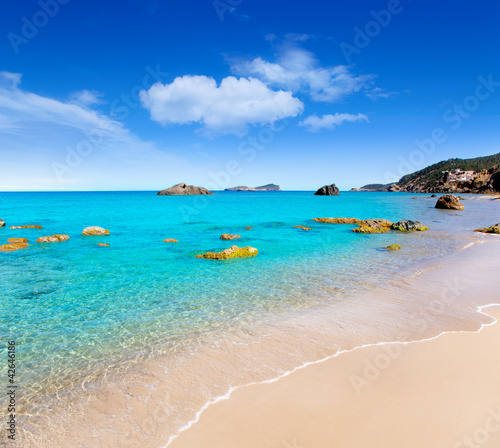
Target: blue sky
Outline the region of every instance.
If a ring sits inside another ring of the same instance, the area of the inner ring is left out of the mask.
[[[253,186],[274,182],[286,189],[312,190],[334,182],[343,190],[374,182],[386,183],[442,159],[475,157],[499,152],[500,64],[498,22],[500,7],[496,1],[467,2],[414,0],[356,1],[264,1],[256,0],[112,1],[44,0],[4,2],[0,23],[0,190],[159,190],[181,181],[216,189],[239,185]]]

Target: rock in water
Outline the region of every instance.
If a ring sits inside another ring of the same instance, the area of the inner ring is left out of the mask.
[[[378,226],[383,227],[391,227],[393,223],[392,221],[385,219],[365,219],[360,222],[359,223],[360,226],[369,226],[374,227]]]
[[[401,249],[401,246],[397,244],[392,244],[386,247],[386,249],[390,251],[396,251]]]
[[[333,185],[329,185],[321,187],[314,195],[340,195],[339,189],[337,188],[335,184],[331,184]]]
[[[222,250],[224,251],[218,253],[214,252],[209,252],[204,254],[196,255],[196,258],[204,258],[211,259],[224,260],[234,258],[239,258],[252,257],[258,254],[258,249],[249,246],[247,247],[241,248],[233,244],[229,249]]]
[[[87,227],[83,230],[82,235],[88,236],[89,235],[109,235],[110,231],[101,227],[95,226],[89,226],[91,227]]]
[[[405,220],[403,220],[393,224],[391,227],[392,230],[403,231],[403,232],[422,231],[428,230],[430,229],[417,221]]]
[[[5,226],[5,222],[1,219],[0,220],[0,227],[4,227]]]
[[[0,245],[0,252],[9,252],[14,251],[28,247],[29,245],[28,243],[24,243],[20,242],[22,243],[17,243]]]
[[[298,226],[294,226],[294,228],[299,228],[305,231],[311,230],[311,227],[307,227],[302,225],[296,225]]]
[[[56,235],[41,237],[36,240],[36,242],[41,243],[48,243],[64,241],[68,240],[71,238],[67,235],[61,234],[56,234]]]
[[[6,241],[10,244],[24,243],[28,243],[30,241],[26,238],[10,238]]]
[[[444,195],[440,197],[436,203],[435,208],[440,209],[463,210],[464,210],[464,206],[455,195]]]
[[[169,238],[165,239],[164,238],[163,242],[172,243],[177,243],[178,241],[177,239]]]
[[[313,222],[314,221],[322,223],[339,224],[356,224],[360,223],[361,220],[357,218],[337,217],[334,218],[313,218]]]
[[[220,239],[225,240],[231,240],[241,238],[241,235],[233,234],[222,234],[220,237]]]
[[[39,225],[23,225],[19,226],[11,226],[10,229],[43,229],[43,227]]]
[[[475,230],[475,232],[486,233],[496,234],[500,234],[500,223],[497,224],[490,227],[479,229]]]
[[[156,194],[159,195],[213,195],[214,193],[204,188],[190,185],[186,185],[185,183],[179,183],[167,189],[161,191]]]

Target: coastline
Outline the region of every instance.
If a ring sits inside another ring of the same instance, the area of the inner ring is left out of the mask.
[[[77,400],[64,412],[54,409],[44,427],[44,433],[32,438],[25,446],[88,446],[99,447],[109,446],[134,447],[140,442],[143,447],[177,446],[183,439],[197,433],[197,419],[201,422],[222,403],[232,403],[239,392],[264,384],[279,384],[288,377],[333,359],[342,359],[349,354],[372,346],[377,349],[396,340],[405,344],[422,339],[435,339],[438,335],[455,331],[477,331],[482,325],[491,323],[491,319],[476,312],[479,306],[495,302],[494,284],[488,282],[498,270],[499,264],[497,255],[500,242],[496,235],[475,235],[474,242],[464,245],[463,256],[442,260],[436,265],[424,267],[403,281],[399,279],[378,294],[392,293],[395,298],[411,298],[415,303],[414,308],[403,307],[394,299],[389,299],[389,307],[382,310],[370,310],[375,324],[385,326],[378,336],[373,335],[374,326],[364,325],[364,316],[360,315],[346,328],[334,326],[336,311],[321,305],[317,310],[310,310],[265,334],[259,334],[258,329],[250,329],[251,334],[243,337],[239,334],[198,351],[191,358],[183,360],[180,364],[168,363],[166,359],[149,359],[119,381],[114,380],[97,388],[91,385],[82,385],[82,400]],[[341,305],[355,316],[367,304],[352,298],[347,301],[335,304],[335,310]],[[182,403],[185,411],[178,415],[173,407],[177,403]],[[403,310],[409,313],[406,320],[394,320]],[[207,387],[211,387],[208,401],[202,400]],[[342,332],[350,335],[349,341],[342,340]],[[217,427],[223,429],[228,420],[222,420]],[[279,369],[267,367],[282,365]],[[427,299],[417,303],[422,297]]]
[[[259,447],[328,448],[344,446],[355,446],[359,448],[426,447],[432,448],[477,446],[496,447],[500,444],[500,386],[497,380],[500,357],[496,348],[500,339],[500,305],[484,306],[481,312],[493,320],[476,332],[446,332],[432,339],[405,344],[393,343],[360,348],[298,370],[276,381],[252,385],[235,391],[229,399],[220,401],[206,410],[197,422],[166,445],[172,448],[230,447],[255,448]]]
[[[500,339],[500,298],[497,294],[499,282],[484,283],[500,266],[500,262],[492,254],[500,243],[492,239],[484,244],[473,244],[478,249],[489,249],[490,256],[481,262],[477,257],[470,263],[469,275],[464,277],[464,264],[456,263],[423,275],[418,280],[426,281],[425,276],[436,276],[446,271],[449,280],[452,276],[462,276],[464,293],[482,297],[486,303],[475,308],[483,321],[477,329],[445,331],[427,339],[404,342],[385,342],[366,345],[339,352],[322,360],[305,364],[275,379],[236,388],[205,406],[190,423],[163,446],[172,448],[233,447],[255,448],[266,446],[303,448],[344,446],[369,447],[463,447],[470,439],[483,446],[497,446],[500,442],[500,391],[496,373],[500,367],[500,356],[496,348]]]
[[[441,353],[449,353],[445,360],[450,362],[449,349],[455,346],[456,362],[464,346],[473,345],[472,349],[463,357],[466,365],[470,356],[483,352],[488,360],[495,360],[495,366],[500,366],[500,356],[496,356],[495,344],[490,344],[489,351],[473,338],[500,320],[500,298],[496,292],[500,284],[486,282],[500,267],[500,261],[494,256],[500,242],[494,237],[466,245],[463,250],[477,249],[464,261],[450,262],[436,269],[417,273],[415,282],[422,284],[434,280],[431,288],[440,287],[445,292],[454,278],[461,277],[461,295],[470,295],[471,299],[480,297],[485,303],[476,306],[476,312],[483,320],[477,329],[459,330],[446,330],[431,337],[418,340],[392,342],[388,341],[358,346],[352,349],[340,351],[321,360],[306,363],[273,379],[233,388],[224,395],[206,404],[189,423],[182,428],[179,433],[170,437],[164,448],[227,447],[236,446],[254,448],[265,446],[302,447],[333,447],[330,429],[334,414],[341,421],[346,409],[354,422],[342,421],[345,426],[352,429],[352,435],[365,434],[366,424],[359,424],[358,414],[352,410],[355,402],[354,397],[373,381],[367,372],[364,378],[362,371],[369,365],[361,363],[382,357],[395,372],[385,380],[386,388],[379,393],[366,416],[368,420],[377,415],[386,397],[398,403],[398,398],[391,390],[391,384],[404,382],[399,373],[408,368],[404,363],[413,363],[416,381],[425,370],[417,369],[415,365],[433,365],[436,372],[434,379],[441,382],[452,374],[458,374],[456,381],[467,385],[470,372],[458,367],[446,370],[446,364],[437,365],[418,361],[419,357],[434,355],[434,361],[439,361]],[[345,434],[338,446],[380,447],[421,446],[447,446],[439,443],[433,445],[422,441],[409,446],[407,438],[390,443],[383,425],[371,428],[375,433],[384,434],[380,445],[374,445],[370,436],[364,441],[351,439]],[[426,400],[439,400],[439,390],[434,390],[434,395],[421,387],[420,394]],[[378,368],[372,363],[373,375],[377,378],[385,372],[385,365]],[[347,397],[342,405],[334,405],[340,394],[345,394],[347,382]],[[495,325],[493,341],[500,342],[500,325]],[[500,409],[500,390],[498,388],[496,408],[491,404],[487,411]],[[413,434],[411,423],[399,435]],[[447,342],[448,338],[463,337],[461,343]],[[489,371],[494,384],[496,370],[493,365]],[[392,408],[384,414],[389,419],[395,419],[398,415],[390,415]],[[330,391],[329,400],[324,401],[324,393]],[[450,301],[446,296],[440,306]],[[299,438],[308,432],[310,438]],[[345,377],[337,378],[340,371]],[[446,272],[446,278],[439,277]]]

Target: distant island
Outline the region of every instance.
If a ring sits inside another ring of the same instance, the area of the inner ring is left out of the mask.
[[[392,192],[437,193],[471,193],[494,194],[500,192],[500,153],[494,155],[468,159],[455,158],[442,161],[410,174],[403,176],[398,182],[390,184],[368,184],[357,189],[353,187],[351,191]]]
[[[268,184],[263,186],[255,187],[239,186],[225,189],[225,191],[281,191],[280,186],[278,185],[272,184]]]

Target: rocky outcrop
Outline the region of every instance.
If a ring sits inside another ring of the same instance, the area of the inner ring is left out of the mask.
[[[442,195],[437,201],[434,208],[441,209],[460,210],[464,210],[464,206],[455,195]]]
[[[41,237],[36,240],[37,243],[48,243],[66,241],[70,239],[71,238],[67,235],[63,234],[56,234],[56,235]]]
[[[22,243],[17,243],[0,245],[0,252],[10,252],[25,248],[26,248],[30,245],[27,243],[26,243],[20,242]]]
[[[26,238],[10,238],[6,241],[10,244],[24,243],[28,243],[29,240]]]
[[[396,184],[391,184],[387,189],[388,192],[400,192],[401,190],[401,188]]]
[[[231,240],[241,238],[241,235],[233,234],[222,234],[220,237],[220,239],[225,240]]]
[[[405,220],[403,220],[393,224],[391,227],[392,230],[400,231],[404,232],[423,231],[429,230],[430,229],[417,221]]]
[[[294,226],[294,228],[299,228],[305,231],[312,230],[310,229],[312,228],[301,225],[296,225],[298,226]]]
[[[391,251],[394,251],[401,250],[401,246],[397,244],[392,244],[388,246],[384,249]]]
[[[315,195],[340,195],[339,189],[334,185],[336,184],[332,184],[330,185],[324,186],[317,190],[314,194]]]
[[[170,243],[177,243],[178,241],[177,239],[169,238],[165,239],[164,238],[163,242]]]
[[[313,218],[313,222],[314,221],[322,223],[339,224],[357,224],[361,222],[361,220],[357,218],[336,217],[334,218]]]
[[[89,226],[91,227],[87,227],[83,230],[82,235],[87,236],[107,235],[109,235],[110,231],[101,227],[95,226]]]
[[[360,227],[361,226],[369,226],[376,227],[374,226],[387,227],[391,227],[393,223],[392,221],[385,219],[366,219],[359,222]]]
[[[494,234],[500,234],[500,223],[497,224],[490,227],[479,229],[475,230],[475,232],[485,233]]]
[[[5,226],[5,222],[1,219],[0,220],[0,227],[4,227]]]
[[[38,225],[24,225],[20,226],[11,226],[10,229],[43,229],[43,227]]]
[[[189,185],[184,184],[186,183],[179,183],[167,189],[159,191],[156,195],[212,195],[215,194],[205,188]]]
[[[196,258],[203,258],[210,259],[223,260],[235,258],[239,258],[252,257],[258,255],[258,249],[249,246],[242,248],[234,245],[227,249],[226,249],[221,252],[209,252],[200,255],[196,255]]]

